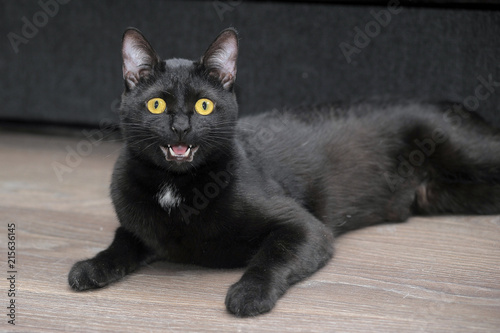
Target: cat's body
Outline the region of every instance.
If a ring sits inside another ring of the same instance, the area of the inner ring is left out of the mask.
[[[500,181],[500,137],[490,128],[464,109],[427,104],[364,104],[278,111],[237,120],[237,106],[232,87],[236,71],[237,40],[234,30],[225,30],[209,48],[200,62],[181,60],[160,61],[151,47],[136,30],[127,30],[124,40],[124,74],[126,89],[123,98],[121,119],[126,145],[115,166],[112,183],[112,198],[121,225],[111,246],[94,258],[75,264],[69,276],[69,284],[77,291],[104,286],[137,268],[143,262],[166,260],[215,267],[249,266],[241,280],[230,288],[226,300],[227,309],[238,316],[255,315],[270,310],[281,295],[294,283],[310,275],[323,266],[332,257],[334,236],[345,231],[377,223],[405,221],[413,213],[500,213],[500,186],[491,184]],[[157,112],[165,102],[166,108]]]

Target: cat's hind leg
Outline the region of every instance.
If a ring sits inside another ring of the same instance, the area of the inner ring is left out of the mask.
[[[456,183],[431,181],[423,184],[417,188],[414,207],[414,213],[424,215],[447,214],[474,214],[485,215],[500,214],[500,185],[479,183]]]
[[[73,266],[68,275],[68,282],[72,289],[80,291],[102,287],[123,277],[137,268],[141,263],[147,259],[149,253],[143,244],[135,237],[121,226],[116,231],[114,240],[110,246],[105,250],[99,253],[93,258],[77,262]]]
[[[443,142],[432,143],[429,138],[421,137],[420,144],[413,148],[425,151],[430,162],[424,166],[426,176],[416,190],[414,213],[425,214],[500,214],[500,135],[499,131],[489,126],[476,116],[471,115],[459,125],[453,126],[441,120],[434,123],[434,127],[439,126],[443,131]]]

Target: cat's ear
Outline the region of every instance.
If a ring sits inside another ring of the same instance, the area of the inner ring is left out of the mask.
[[[230,90],[234,83],[236,76],[236,72],[237,70],[236,65],[238,53],[238,36],[236,30],[230,28],[221,32],[215,40],[209,47],[202,58],[202,63],[209,75],[213,76],[219,79],[225,89]]]
[[[129,28],[124,33],[122,41],[123,73],[123,78],[128,89],[133,89],[139,81],[141,77],[144,77],[152,74],[154,67],[160,62],[160,58],[150,44],[142,34],[140,31],[134,28]]]

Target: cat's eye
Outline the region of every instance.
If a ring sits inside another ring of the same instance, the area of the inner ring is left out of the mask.
[[[159,98],[152,98],[154,99],[150,99],[147,103],[147,107],[150,112],[154,114],[159,114],[164,112],[166,108],[166,103],[163,99]]]
[[[196,112],[200,114],[201,115],[208,115],[213,112],[214,108],[214,103],[210,100],[205,98],[201,98],[203,99],[200,99],[196,102],[195,107]]]

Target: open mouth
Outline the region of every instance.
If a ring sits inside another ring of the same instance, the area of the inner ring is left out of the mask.
[[[197,146],[182,144],[178,144],[176,145],[168,145],[167,147],[161,146],[160,147],[164,154],[167,161],[175,161],[179,163],[184,162],[192,162],[194,155],[198,149]]]

